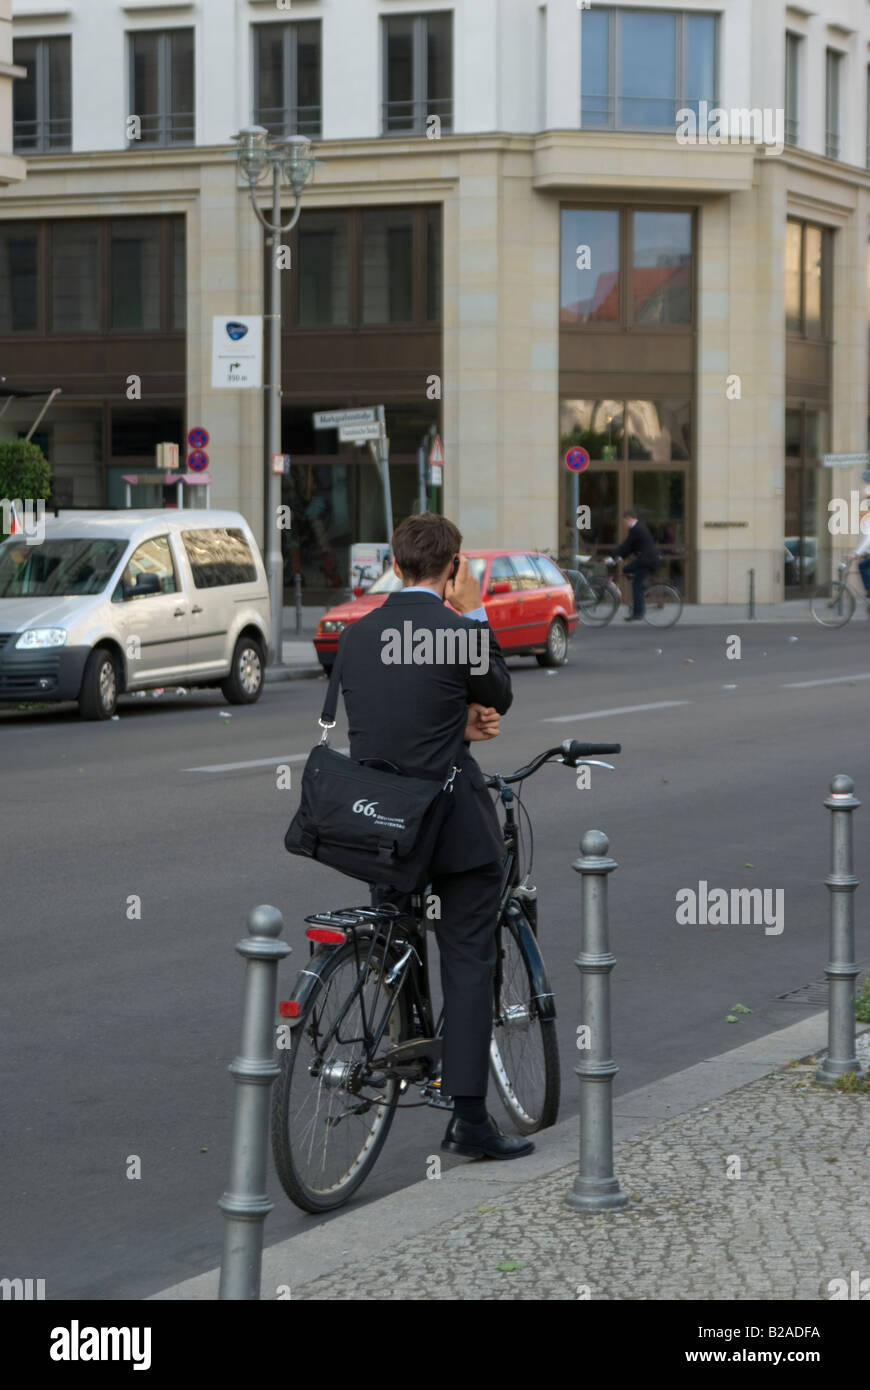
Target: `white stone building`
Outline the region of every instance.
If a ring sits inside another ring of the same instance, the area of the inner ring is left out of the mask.
[[[612,548],[625,505],[649,521],[691,598],[707,603],[744,600],[752,568],[760,603],[797,591],[830,565],[827,500],[861,488],[861,469],[824,469],[824,454],[867,449],[870,9],[864,0],[824,0],[812,10],[778,0],[684,0],[683,4],[505,0],[15,0],[13,22],[17,79],[15,155],[27,159],[27,181],[0,189],[0,371],[14,387],[62,390],[40,428],[62,505],[122,504],[124,476],[152,468],[154,443],[206,428],[213,505],[240,508],[263,534],[265,439],[262,393],[211,389],[212,316],[263,313],[267,248],[236,171],[233,134],[256,120],[277,134],[308,133],[319,163],[290,244],[292,269],[283,272],[283,448],[293,460],[283,493],[294,513],[285,576],[301,568],[312,600],[345,583],[349,543],[383,538],[381,489],[367,453],[311,426],[314,410],[384,404],[390,441],[395,519],[415,507],[418,445],[437,428],[446,454],[443,492],[432,499],[458,522],[469,544],[576,550],[572,486],[562,455],[574,443],[590,452],[577,494],[592,516],[582,547]],[[22,400],[0,422],[14,434],[33,413]],[[0,85],[0,183],[5,171]]]

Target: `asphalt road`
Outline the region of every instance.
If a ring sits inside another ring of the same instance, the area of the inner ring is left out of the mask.
[[[45,1278],[47,1298],[138,1298],[219,1263],[222,1231],[216,1202],[226,1183],[233,1087],[226,1068],[237,1050],[244,966],[235,951],[249,907],[265,901],[281,908],[294,953],[280,970],[284,994],[308,953],[301,919],[309,911],[367,900],[353,881],[285,855],[281,838],[297,804],[298,772],[313,741],[324,683],[312,680],[269,685],[257,707],[228,709],[217,692],[123,702],[118,721],[84,724],[70,707],[0,717],[4,811],[0,1013],[3,1019],[0,1277]],[[623,743],[615,772],[593,769],[589,791],[563,766],[547,767],[526,784],[524,800],[533,822],[542,945],[558,997],[564,1117],[576,1111],[575,1036],[579,1010],[577,878],[571,867],[585,828],[604,828],[620,866],[610,877],[614,1049],[618,1091],[630,1090],[796,1020],[809,1005],[777,997],[822,977],[827,954],[829,815],[822,805],[832,774],[846,770],[870,796],[867,741],[870,629],[856,621],[840,632],[782,625],[580,631],[567,666],[550,675],[531,661],[513,661],[514,703],[498,740],[477,749],[484,769],[509,771],[566,737]],[[759,926],[678,926],[675,894],[702,880],[713,886],[783,889],[785,930],[774,936]],[[358,1203],[420,1179],[442,1135],[447,1115],[426,1107],[402,1112]],[[267,1244],[315,1222],[288,1203],[271,1168]],[[870,808],[855,815],[856,871],[868,875]],[[867,886],[857,896],[858,961],[870,966]],[[276,768],[293,756],[294,789],[278,790]],[[742,659],[726,658],[726,637],[741,634]],[[729,1025],[725,1016],[737,1001],[753,1011]],[[141,1179],[125,1176],[133,1155],[141,1159]],[[141,898],[141,918],[127,916],[131,895]]]

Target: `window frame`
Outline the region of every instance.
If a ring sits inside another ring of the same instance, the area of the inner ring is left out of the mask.
[[[618,315],[615,321],[590,322],[583,324],[558,321],[558,332],[583,333],[618,333],[625,332],[667,334],[695,332],[697,328],[697,285],[698,219],[695,205],[678,204],[606,203],[597,201],[589,204],[562,202],[560,206],[560,259],[561,255],[561,213],[568,211],[590,212],[597,211],[618,212],[620,218],[617,241],[619,252],[618,285]],[[636,211],[667,214],[680,213],[690,215],[690,241],[691,269],[689,294],[690,319],[681,323],[639,323],[634,317],[633,255],[634,247],[633,217]],[[560,282],[558,312],[561,316],[562,291]]]
[[[127,141],[127,149],[144,149],[189,148],[196,145],[197,120],[196,101],[196,27],[191,25],[177,25],[162,29],[143,29],[126,30],[128,85],[128,111],[132,115],[155,117],[158,122],[159,139],[131,139]],[[171,51],[172,35],[186,33],[191,36],[191,79],[192,109],[190,118],[192,129],[189,137],[182,139],[171,139],[170,123],[174,113],[170,110],[171,90]],[[157,99],[158,111],[154,113],[137,112],[135,98],[135,40],[142,37],[156,37],[158,44],[157,69]]]
[[[319,17],[277,22],[256,22],[251,24],[252,38],[251,47],[252,76],[251,81],[252,103],[252,123],[265,126],[276,137],[302,134],[311,139],[322,139],[323,113],[323,44],[322,21]],[[281,74],[282,100],[281,115],[281,131],[274,131],[262,117],[260,66],[260,40],[268,30],[280,30],[282,46]],[[304,26],[317,27],[318,40],[319,88],[320,102],[316,108],[299,108],[299,29]],[[300,129],[299,109],[316,111],[307,123],[311,128]]]
[[[689,83],[689,19],[705,16],[714,20],[712,65],[713,69],[713,91],[709,97],[697,98],[709,102],[710,109],[717,106],[720,77],[720,14],[708,11],[611,6],[599,8],[607,17],[607,40],[608,50],[606,102],[607,123],[583,126],[582,56],[581,55],[579,128],[588,131],[673,134],[678,110],[690,108],[693,104],[688,95]],[[673,96],[673,121],[663,126],[622,122],[623,96],[618,84],[622,53],[622,19],[625,14],[671,16],[675,19],[674,34],[675,89]]]
[[[784,144],[799,148],[800,128],[801,70],[803,36],[792,31],[786,30],[784,88]]]
[[[99,338],[124,339],[184,338],[187,329],[172,327],[172,311],[174,300],[173,265],[173,222],[178,217],[184,226],[185,246],[185,292],[182,300],[186,312],[186,264],[187,222],[185,214],[137,214],[131,214],[134,221],[144,217],[158,222],[160,253],[160,323],[158,328],[112,328],[111,323],[111,225],[125,218],[109,216],[35,219],[31,217],[21,218],[21,226],[36,228],[36,325],[33,329],[0,331],[0,343],[43,339],[94,341]],[[54,227],[83,222],[98,225],[97,254],[98,326],[94,329],[63,330],[52,327],[53,251],[52,236]],[[13,227],[16,221],[11,220],[4,225]]]
[[[348,208],[318,208],[311,211],[337,213],[347,218],[348,294],[348,317],[345,323],[299,323],[299,275],[282,277],[282,332],[297,334],[341,334],[351,332],[363,334],[403,334],[425,330],[439,331],[443,323],[443,203],[364,204]],[[409,321],[368,322],[363,320],[363,217],[365,213],[401,211],[410,214],[412,227],[412,304],[413,318]],[[427,217],[433,209],[441,216],[440,298],[441,316],[436,320],[427,318],[428,258]],[[299,254],[299,228],[305,218],[305,213],[291,234],[291,254],[294,264],[302,266]],[[269,249],[264,232],[264,257],[269,258]]]
[[[451,9],[401,14],[381,14],[381,83],[381,136],[387,138],[426,138],[426,124],[430,114],[438,114],[442,134],[454,134],[455,122],[456,61],[454,13]],[[390,107],[407,103],[391,102],[388,89],[389,75],[389,25],[394,20],[412,20],[412,129],[389,130]],[[427,53],[428,22],[431,17],[440,17],[446,15],[450,21],[450,96],[432,98],[428,90]],[[430,113],[428,109],[432,100],[439,104],[449,105],[449,114]]]
[[[832,298],[833,250],[832,229],[811,219],[795,216],[788,216],[785,222],[795,224],[801,227],[800,250],[800,330],[788,329],[787,316],[784,323],[785,336],[802,342],[831,344],[833,311]],[[820,323],[820,332],[818,336],[808,335],[806,329],[806,230],[809,226],[821,232],[822,256]],[[783,276],[787,272],[784,265]]]
[[[839,161],[842,156],[843,135],[842,124],[843,82],[843,66],[845,54],[840,50],[827,46],[825,52],[825,158]],[[830,123],[833,114],[834,124]]]
[[[13,153],[25,156],[59,152],[68,152],[72,150],[72,37],[66,34],[13,38],[13,64],[15,43],[32,43],[36,48],[34,81],[36,100],[35,145],[22,145],[20,139],[16,137],[16,125],[20,127],[21,121],[15,122],[13,101]],[[52,123],[51,110],[50,49],[51,44],[63,44],[65,48],[69,94],[69,116],[55,118],[68,124],[68,139],[60,142],[51,139],[50,128]]]

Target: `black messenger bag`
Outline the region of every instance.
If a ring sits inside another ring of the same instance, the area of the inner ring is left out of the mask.
[[[300,806],[284,837],[285,847],[290,853],[308,857],[370,884],[388,884],[408,893],[422,887],[441,827],[453,804],[453,782],[457,774],[461,743],[446,779],[435,780],[415,778],[365,765],[370,762],[385,763],[383,759],[369,759],[363,764],[328,747],[328,730],[334,726],[339,689],[341,657],[336,657],[319,723],[324,730],[319,744],[311,751],[303,771]]]

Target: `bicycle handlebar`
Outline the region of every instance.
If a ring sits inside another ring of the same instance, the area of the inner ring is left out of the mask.
[[[606,744],[582,743],[575,740],[565,740],[562,744],[539,755],[524,767],[509,775],[494,774],[485,777],[486,786],[492,788],[519,782],[531,775],[552,758],[558,756],[564,764],[574,767],[579,759],[601,754],[618,754],[622,751],[621,744],[615,743]]]

